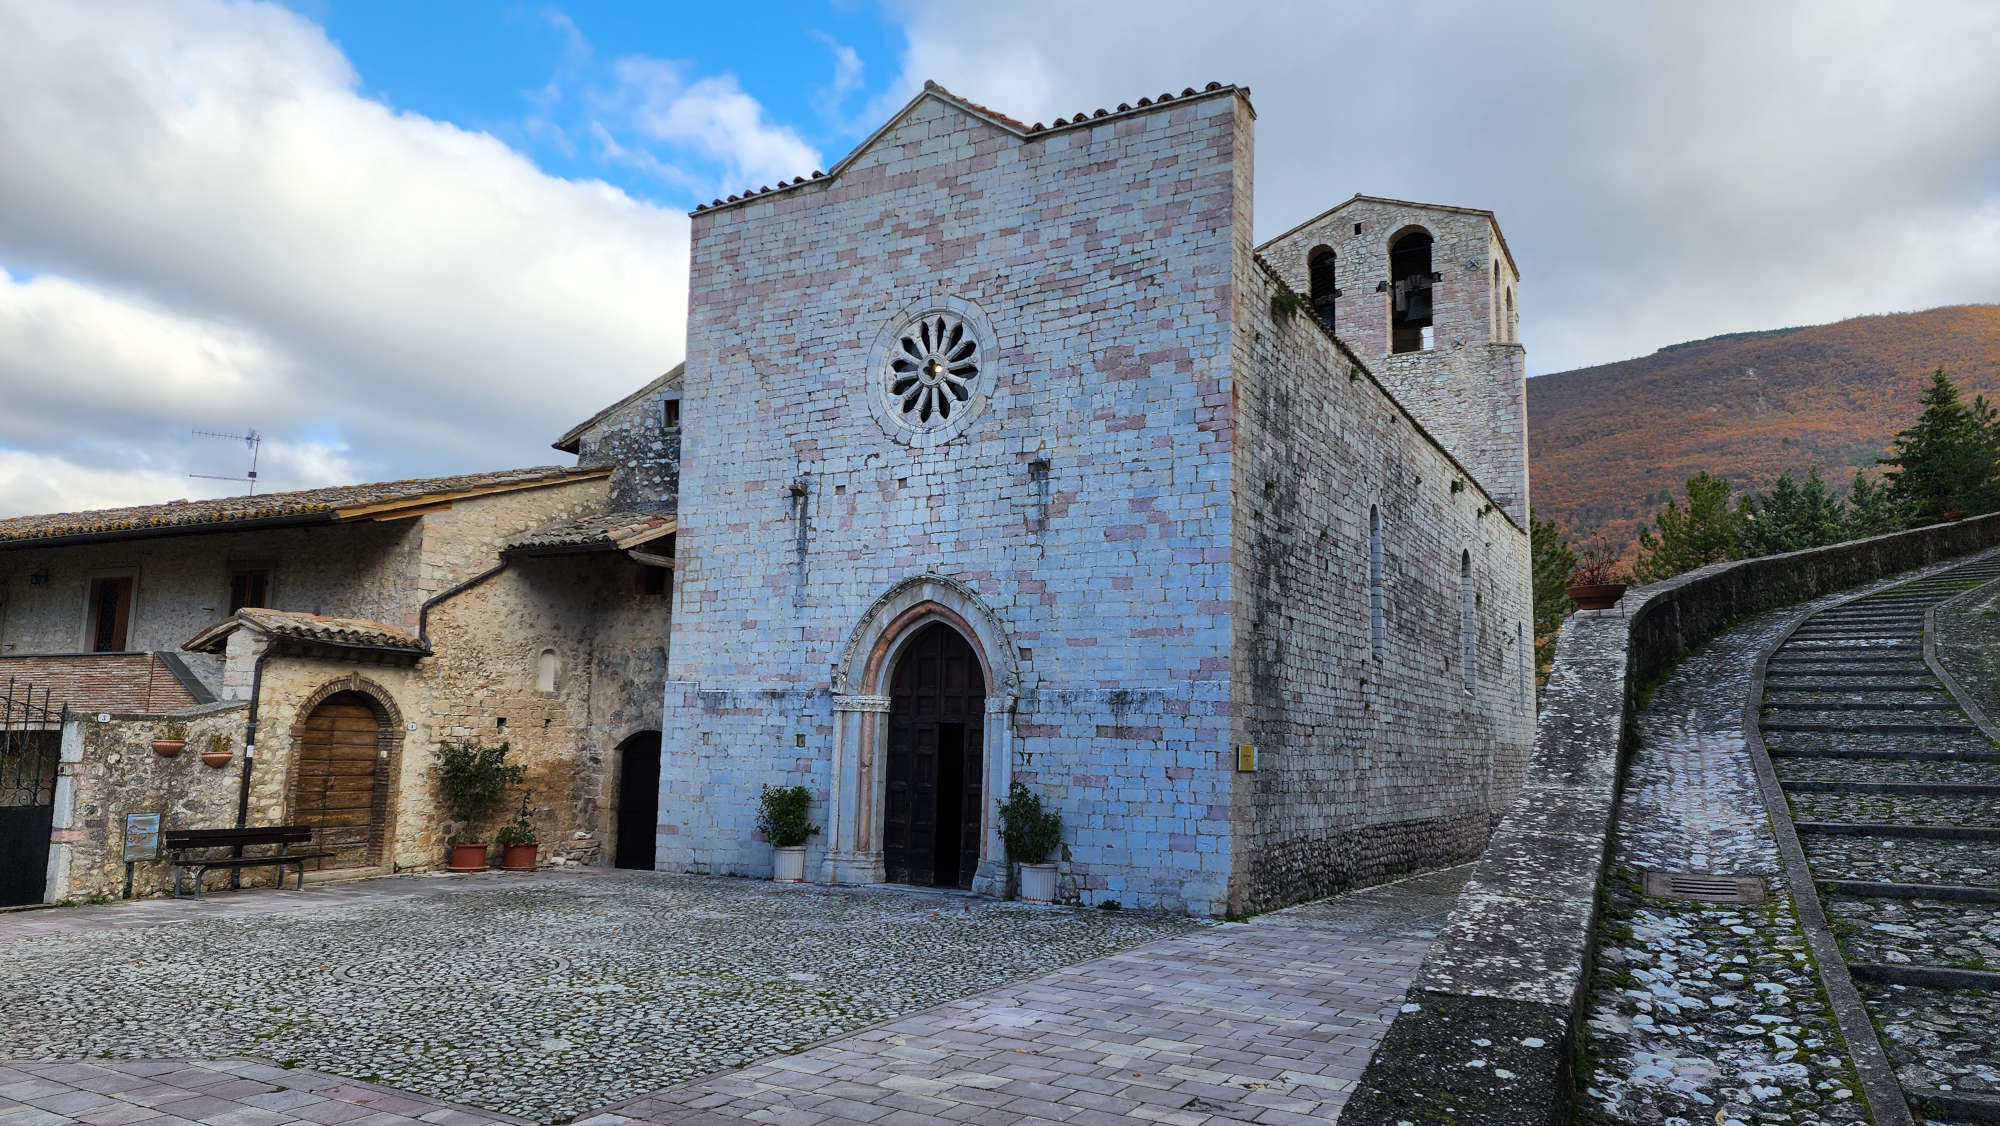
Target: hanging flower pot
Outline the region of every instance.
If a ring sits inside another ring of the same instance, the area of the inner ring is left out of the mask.
[[[185,746],[185,739],[156,739],[151,742],[152,750],[159,756],[165,758],[173,757],[179,754]]]
[[[201,761],[207,766],[214,768],[219,768],[227,765],[233,759],[233,754],[227,750],[221,751],[209,750],[201,753]]]

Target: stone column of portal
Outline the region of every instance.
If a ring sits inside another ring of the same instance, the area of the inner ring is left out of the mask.
[[[991,696],[986,701],[984,736],[985,776],[983,780],[982,849],[972,888],[975,894],[1005,898],[1009,890],[1009,872],[1004,848],[1000,839],[996,804],[1005,800],[1012,781],[1011,717],[1015,702],[1013,696]]]
[[[825,882],[836,884],[867,884],[884,882],[885,874],[881,846],[871,829],[874,822],[873,796],[881,719],[889,711],[889,697],[872,695],[835,695],[832,701],[834,721],[833,787],[830,802]]]

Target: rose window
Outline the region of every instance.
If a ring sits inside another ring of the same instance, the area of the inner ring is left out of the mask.
[[[905,424],[925,429],[945,425],[968,408],[980,373],[979,341],[963,320],[948,313],[931,313],[918,318],[899,333],[885,375],[889,400]]]

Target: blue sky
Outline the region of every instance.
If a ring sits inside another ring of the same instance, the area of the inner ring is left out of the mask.
[[[872,4],[677,4],[596,2],[532,5],[329,3],[293,4],[293,8],[320,21],[360,73],[363,92],[387,104],[500,136],[555,176],[603,178],[636,196],[687,209],[709,199],[626,162],[607,158],[586,127],[590,99],[606,97],[614,80],[607,74],[618,59],[642,58],[672,65],[688,78],[731,76],[771,117],[832,163],[877,124],[856,115],[896,77],[902,30]],[[560,139],[528,123],[545,122],[561,130]],[[701,163],[695,154],[680,153],[679,163]]]
[[[1661,5],[1465,0],[1390,6],[1375,0],[1021,0],[990,6],[897,0],[697,5],[566,0],[555,5],[238,0],[69,0],[0,5],[0,517],[226,493],[187,474],[238,472],[236,451],[193,430],[262,431],[266,486],[288,488],[551,463],[554,436],[679,361],[685,350],[687,211],[702,201],[829,166],[930,80],[1030,123],[1217,80],[1249,85],[1256,110],[1254,221],[1267,238],[1357,193],[1493,209],[1522,270],[1520,331],[1531,375],[1626,358],[1703,336],[2000,297],[2000,6],[1985,0],[1697,0]]]

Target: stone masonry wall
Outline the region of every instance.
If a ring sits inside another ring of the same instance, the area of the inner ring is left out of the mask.
[[[682,380],[675,378],[613,411],[580,437],[579,459],[582,464],[608,464],[614,468],[610,483],[609,508],[619,511],[654,508],[671,508],[677,504],[681,451],[681,426],[668,427],[663,424],[663,404],[682,397]]]
[[[1023,679],[1013,729],[1020,768],[1064,812],[1069,871],[1090,898],[1205,912],[1224,910],[1230,862],[1217,811],[1228,809],[1227,671],[1229,645],[1228,354],[1239,120],[1248,105],[1230,90],[1080,128],[1020,138],[931,96],[889,126],[835,176],[766,200],[699,213],[694,220],[685,411],[702,422],[687,432],[661,800],[660,866],[763,873],[769,854],[749,830],[758,785],[804,779],[824,803],[830,778],[829,669],[870,603],[895,583],[933,567],[966,583],[1002,623]],[[868,407],[871,341],[914,303],[946,295],[972,303],[992,321],[999,374],[985,412],[958,438],[928,450],[891,440]]]
[[[1518,789],[1534,734],[1529,540],[1308,314],[1274,316],[1275,279],[1250,262],[1239,307],[1238,411],[1234,455],[1237,534],[1236,701],[1242,740],[1260,748],[1257,773],[1238,787],[1239,832],[1247,831],[1238,861],[1248,909],[1263,909],[1474,857]],[[1378,657],[1370,636],[1370,507],[1379,510],[1383,536],[1386,643]],[[1468,552],[1476,598],[1473,677],[1467,687],[1461,627],[1461,566]]]
[[[61,900],[117,899],[123,892],[125,818],[130,813],[161,813],[161,831],[225,827],[235,824],[246,706],[239,704],[212,705],[180,716],[116,714],[102,721],[92,712],[75,718],[82,742],[80,757],[61,768],[74,783],[67,827],[57,828],[51,839],[67,863],[60,868],[54,893]],[[162,860],[135,861],[133,895],[142,897],[171,889],[173,867]],[[150,745],[174,718],[189,724],[185,749],[173,757],[156,756]],[[202,763],[201,754],[217,734],[236,757],[219,769]],[[268,886],[276,880],[275,869],[250,869],[242,874],[245,885]]]
[[[1308,259],[1315,249],[1323,245],[1335,250],[1338,297],[1334,329],[1422,425],[1476,475],[1498,505],[1523,524],[1528,506],[1525,355],[1514,329],[1518,308],[1508,317],[1507,301],[1518,296],[1518,278],[1489,216],[1475,211],[1361,198],[1350,202],[1260,247],[1260,254],[1296,294],[1309,297]],[[1434,348],[1419,352],[1389,353],[1389,322],[1393,294],[1376,290],[1390,278],[1389,243],[1415,225],[1433,234],[1433,270],[1443,276],[1433,289]]]

